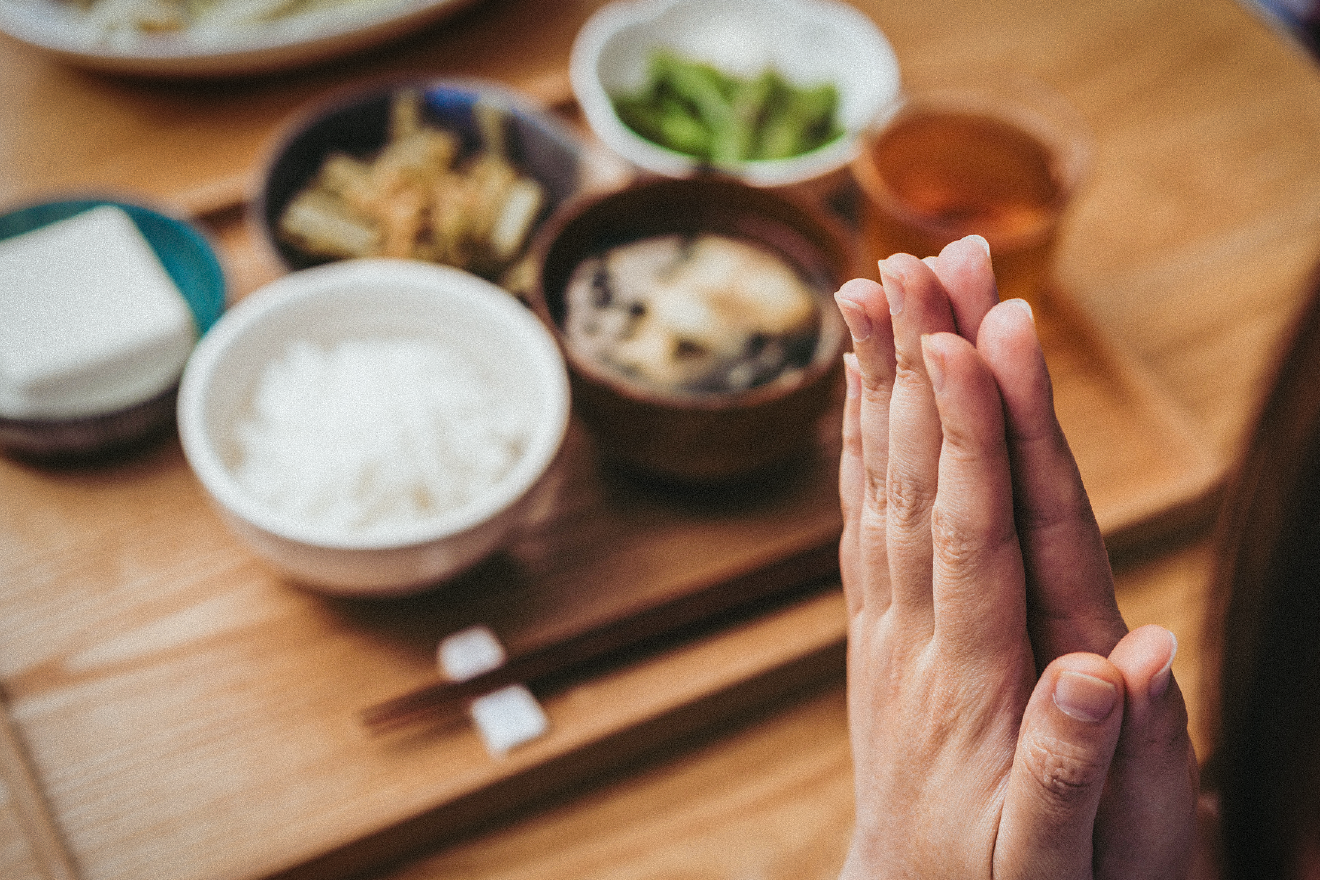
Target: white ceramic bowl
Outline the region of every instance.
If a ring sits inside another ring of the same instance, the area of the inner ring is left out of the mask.
[[[230,310],[200,342],[183,373],[178,402],[179,431],[186,458],[229,527],[257,553],[291,579],[328,592],[349,595],[396,595],[434,587],[497,550],[523,522],[541,479],[555,458],[566,431],[570,402],[566,366],[552,335],[529,310],[497,286],[457,269],[411,261],[375,259],[339,262],[292,273],[251,294]],[[264,369],[298,338],[326,347],[343,340],[366,337],[435,339],[464,356],[480,375],[494,407],[519,407],[527,412],[528,435],[522,453],[505,476],[463,506],[393,527],[365,532],[314,524],[257,499],[237,478],[237,425],[246,418]]]
[[[832,81],[840,89],[839,120],[845,134],[818,149],[790,159],[749,161],[721,170],[755,186],[787,186],[811,180],[846,166],[858,152],[860,133],[885,119],[895,106],[900,84],[898,63],[890,44],[872,21],[856,9],[834,0],[764,0],[734,4],[724,0],[621,0],[597,11],[580,31],[572,48],[570,70],[573,89],[593,132],[619,155],[646,171],[672,177],[688,177],[703,169],[699,159],[665,148],[638,135],[617,117],[610,95],[634,92],[645,86],[649,58],[656,49],[667,48],[693,59],[709,62],[727,73],[750,76],[772,66],[793,83],[808,85]]]

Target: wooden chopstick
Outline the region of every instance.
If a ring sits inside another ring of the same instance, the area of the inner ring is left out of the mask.
[[[9,716],[7,702],[0,698],[0,777],[14,806],[34,863],[46,880],[78,880],[79,873],[72,855],[52,814],[38,778],[32,769],[27,751]]]
[[[756,571],[700,587],[668,601],[646,607],[635,614],[606,623],[554,643],[540,646],[511,657],[501,666],[463,681],[440,681],[366,709],[360,714],[365,724],[374,728],[395,727],[424,717],[451,716],[464,710],[471,700],[515,682],[530,685],[573,671],[585,664],[766,599],[836,576],[838,571],[837,538],[802,550]]]

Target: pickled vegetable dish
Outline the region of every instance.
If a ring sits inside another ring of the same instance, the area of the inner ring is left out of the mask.
[[[287,204],[279,218],[277,232],[283,242],[309,257],[326,260],[378,256],[419,259],[451,265],[499,282],[522,253],[534,223],[546,202],[546,192],[537,180],[520,172],[504,155],[503,134],[504,110],[477,102],[473,111],[483,128],[484,147],[472,155],[462,156],[459,135],[430,124],[423,118],[423,96],[418,90],[403,90],[393,100],[389,140],[376,155],[364,158],[337,151],[327,156],[312,181]]]

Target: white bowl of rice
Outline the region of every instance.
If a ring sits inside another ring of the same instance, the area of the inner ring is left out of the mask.
[[[261,557],[290,579],[327,592],[348,595],[399,595],[435,587],[499,549],[522,524],[568,428],[570,393],[564,360],[551,334],[527,308],[494,284],[457,269],[405,260],[367,259],[340,262],[292,273],[249,295],[226,313],[198,344],[185,369],[178,398],[178,426],[185,456],[228,526]]]

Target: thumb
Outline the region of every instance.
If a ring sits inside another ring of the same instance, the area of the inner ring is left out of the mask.
[[[1197,758],[1189,736],[1186,706],[1171,670],[1177,643],[1173,633],[1150,624],[1125,635],[1108,657],[1122,673],[1127,687],[1123,726],[1105,797],[1099,808],[1096,840],[1097,868],[1101,875],[1134,880],[1185,876],[1194,852],[1199,785]]]
[[[1092,654],[1074,653],[1058,658],[1045,669],[1025,710],[1009,780],[994,857],[996,877],[1071,880],[1092,877],[1093,838],[1096,816],[1123,721],[1124,679],[1120,671],[1105,658]]]

